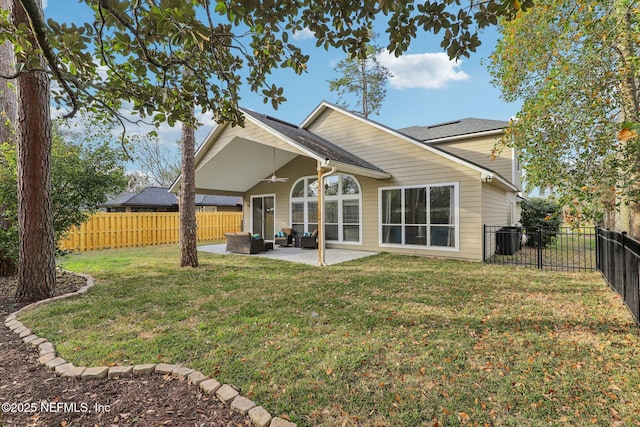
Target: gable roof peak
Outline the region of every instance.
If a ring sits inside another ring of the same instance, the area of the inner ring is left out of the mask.
[[[341,147],[321,137],[302,126],[296,126],[286,121],[250,110],[241,109],[250,119],[261,123],[285,138],[299,148],[304,150],[313,158],[320,161],[332,161],[337,162],[371,171],[377,174],[387,174],[383,170],[345,150]]]

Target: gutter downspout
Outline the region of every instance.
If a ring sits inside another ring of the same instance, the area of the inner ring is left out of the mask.
[[[319,161],[317,162],[318,182],[318,259],[318,266],[326,266],[325,257],[325,247],[324,224],[324,178],[336,172],[336,167],[328,164],[329,160],[325,160],[324,164]],[[323,167],[331,167],[331,170],[327,172],[322,172]]]

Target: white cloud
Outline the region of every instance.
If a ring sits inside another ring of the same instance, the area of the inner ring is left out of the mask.
[[[42,3],[43,9],[47,8],[48,6],[48,0],[43,0]]]
[[[378,57],[380,63],[388,69],[393,75],[389,80],[391,87],[402,90],[413,88],[436,89],[446,87],[449,82],[456,81],[460,81],[468,79],[469,75],[460,70],[461,61],[451,61],[445,53],[434,53],[408,54],[396,57],[388,52],[382,52]]]
[[[315,37],[314,33],[312,31],[305,27],[303,30],[296,32],[293,33],[293,38],[296,40],[300,40],[311,39]]]

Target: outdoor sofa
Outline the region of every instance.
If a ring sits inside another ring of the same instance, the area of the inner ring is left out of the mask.
[[[235,233],[225,233],[225,237],[227,241],[226,251],[230,252],[246,254],[256,254],[265,251],[265,243],[263,238],[254,238],[250,233],[244,232],[237,232]]]

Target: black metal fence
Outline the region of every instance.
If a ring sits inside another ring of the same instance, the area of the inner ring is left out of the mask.
[[[625,232],[618,232],[597,228],[598,261],[597,266],[610,287],[618,293],[632,314],[636,322],[640,327],[640,242],[627,236]]]
[[[597,267],[597,243],[595,227],[563,228],[557,230],[545,227],[526,228],[520,227],[488,226],[484,225],[483,260],[488,263],[524,266],[548,270],[563,271],[595,271]]]

